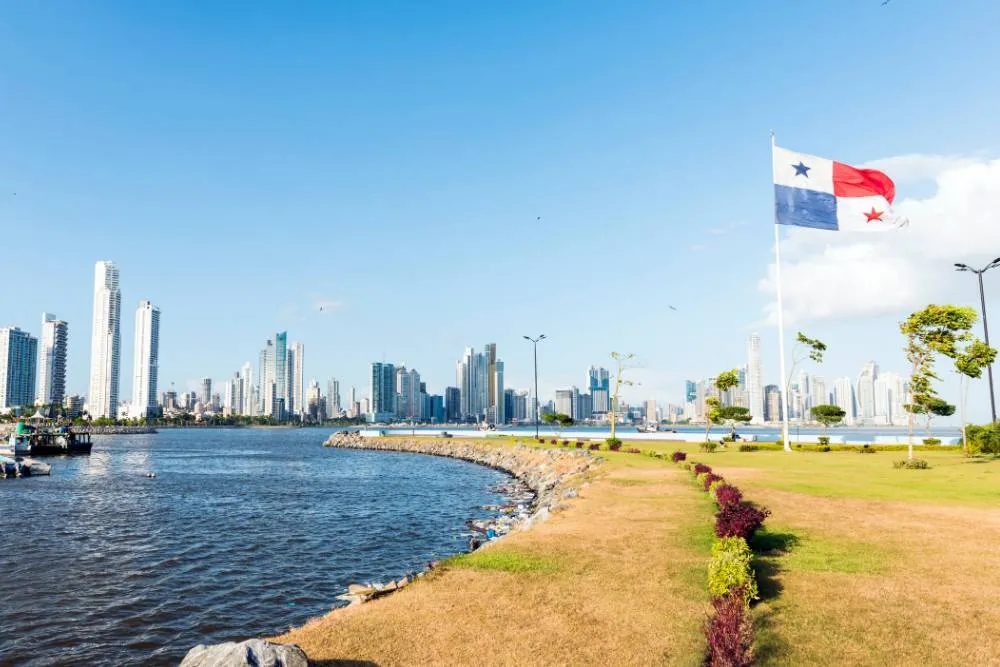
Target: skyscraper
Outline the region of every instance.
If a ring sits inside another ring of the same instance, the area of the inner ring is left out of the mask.
[[[760,336],[754,333],[749,336],[747,347],[748,361],[746,376],[746,387],[748,407],[750,411],[751,421],[755,423],[762,423],[765,418],[765,404],[762,367],[760,352]]]
[[[136,312],[135,323],[135,337],[133,377],[132,416],[145,418],[156,411],[156,403],[158,380],[158,355],[160,310],[152,305],[149,300],[140,301]]]
[[[445,412],[445,420],[450,423],[458,422],[462,419],[461,408],[461,392],[459,387],[446,387],[444,396]]]
[[[326,415],[329,418],[335,418],[340,416],[341,412],[341,400],[339,388],[339,381],[333,377],[327,380]]]
[[[284,409],[288,409],[290,405],[289,396],[288,371],[287,342],[287,332],[280,332],[275,335],[274,355],[273,360],[274,366],[275,400],[281,399]],[[282,416],[280,410],[278,415]]]
[[[38,362],[39,372],[36,396],[36,403],[43,405],[61,405],[65,394],[65,383],[68,337],[68,326],[65,321],[57,320],[53,314],[43,313],[42,332]]]
[[[859,376],[857,384],[856,398],[857,402],[857,416],[859,420],[872,424],[876,414],[875,389],[875,381],[878,376],[878,365],[873,361],[869,361],[863,368]]]
[[[289,348],[287,359],[288,387],[288,400],[286,404],[290,406],[291,411],[297,415],[303,415],[304,406],[304,345],[299,342],[293,342]]]
[[[117,418],[120,372],[120,314],[121,298],[118,266],[109,261],[100,261],[95,264],[90,378],[88,400],[88,410],[92,418]]]
[[[421,383],[419,373],[414,369],[407,370],[405,366],[396,367],[396,382],[395,389],[397,396],[397,407],[396,416],[403,419],[420,419],[422,413],[421,394],[420,389]]]
[[[832,396],[833,403],[845,412],[844,424],[853,425],[856,414],[856,405],[854,388],[852,380],[848,377],[841,377],[834,381]]]
[[[396,416],[395,367],[391,364],[374,361],[371,365],[370,402],[367,411],[370,415],[370,419],[375,422],[392,421]]]
[[[505,396],[504,373],[504,364],[502,360],[495,360],[493,367],[494,371],[493,376],[494,406],[493,404],[494,419],[494,423],[499,424],[504,424],[509,420],[506,411]]]
[[[274,409],[276,394],[275,371],[275,348],[273,343],[269,338],[259,355],[258,378],[258,388],[257,392],[259,407],[256,414],[263,415],[271,415]]]
[[[208,377],[200,379],[199,396],[198,400],[202,403],[203,408],[207,409],[210,407],[212,400],[212,379]]]
[[[648,399],[645,404],[645,422],[656,423],[660,422],[657,416],[657,405],[655,399]]]
[[[0,409],[21,406],[30,406],[35,397],[35,388],[38,340],[16,327],[11,328],[0,328]]]
[[[588,370],[588,380],[589,392],[592,398],[593,408],[593,413],[603,415],[610,411],[610,376],[609,372],[606,368],[600,367],[590,366]]]
[[[498,393],[502,397],[502,390],[498,392],[496,385],[496,367],[497,356],[495,343],[489,343],[484,346],[484,353],[486,368],[487,395],[484,407],[487,414],[487,419],[490,419],[491,408],[495,415],[497,400]]]
[[[766,385],[764,389],[765,403],[765,420],[769,422],[776,422],[780,421],[782,417],[781,412],[782,405],[781,392],[777,385]]]
[[[556,413],[572,416],[574,409],[574,389],[566,389],[564,390],[556,390],[555,407]]]
[[[243,388],[242,399],[239,409],[239,414],[244,415],[253,416],[257,414],[258,400],[254,383],[253,373],[251,363],[245,363],[240,372],[240,376]]]

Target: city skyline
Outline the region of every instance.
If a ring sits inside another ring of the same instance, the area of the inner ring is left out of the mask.
[[[785,145],[883,170],[896,180],[899,212],[912,220],[908,230],[880,235],[827,234],[811,230],[781,230],[786,326],[823,339],[830,347],[823,370],[830,377],[853,375],[867,358],[904,371],[899,321],[929,302],[977,305],[976,285],[952,264],[982,265],[1000,249],[1000,229],[991,218],[1000,189],[1000,164],[992,119],[1000,109],[1000,93],[988,85],[1000,47],[980,27],[1000,21],[1000,5],[960,13],[944,3],[907,2],[886,12],[873,5],[860,22],[795,4],[772,13],[749,3],[726,8],[726,22],[773,45],[749,52],[741,39],[704,41],[694,29],[717,20],[712,8],[696,4],[640,3],[628,6],[476,6],[457,31],[447,7],[399,7],[387,14],[368,7],[315,3],[291,15],[275,6],[252,13],[170,11],[150,22],[147,8],[119,3],[88,12],[24,3],[8,15],[0,55],[7,64],[9,135],[1,163],[5,228],[45,230],[47,242],[23,243],[9,259],[13,275],[32,276],[31,298],[8,299],[1,323],[39,335],[38,312],[53,312],[69,324],[66,393],[88,395],[93,260],[112,255],[121,268],[123,304],[150,297],[170,319],[161,333],[160,387],[193,392],[206,374],[221,384],[276,331],[291,331],[307,350],[304,382],[336,375],[345,389],[367,387],[367,359],[404,358],[431,387],[450,387],[454,350],[488,339],[503,349],[507,387],[532,385],[531,351],[520,336],[544,331],[550,338],[539,346],[540,388],[545,395],[577,383],[580,365],[605,363],[608,350],[634,351],[640,363],[628,400],[679,401],[684,379],[744,363],[746,334],[759,332],[763,367],[777,369],[773,276],[773,214],[769,130]],[[784,68],[802,33],[842,46],[839,57],[817,59],[815,76],[839,81],[851,71],[848,95],[789,99],[782,78],[763,75]],[[277,280],[256,275],[262,243],[289,254]],[[911,40],[932,24],[941,40],[977,50],[975,59]],[[969,419],[982,422],[990,413],[983,380],[969,384]],[[293,50],[259,37],[259,26],[274,20],[297,36]],[[987,309],[1000,306],[1000,271],[985,275]],[[880,115],[856,103],[872,89],[887,101]],[[867,68],[865,53],[878,42],[886,69]],[[926,72],[949,71],[927,103]],[[945,371],[940,394],[954,402],[959,383]],[[121,340],[122,363],[131,364],[133,336]],[[354,26],[342,39],[327,39],[330,26]],[[124,372],[119,395],[132,396],[132,373]],[[225,41],[212,27],[225,18]],[[200,268],[194,282],[180,268]],[[565,37],[551,40],[553,21]],[[566,260],[582,268],[556,270]]]

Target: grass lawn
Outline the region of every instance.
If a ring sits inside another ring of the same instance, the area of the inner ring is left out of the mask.
[[[921,452],[933,467],[927,470],[894,470],[891,461],[904,458],[906,452],[881,452],[865,456],[854,452],[792,453],[766,451],[702,453],[689,446],[693,458],[707,463],[745,491],[745,496],[773,510],[755,546],[768,554],[756,559],[763,600],[754,609],[760,664],[804,665],[999,665],[1000,657],[1000,547],[1000,459],[966,459],[956,452]]]
[[[695,444],[628,442],[624,445],[667,452],[681,448],[743,489],[745,497],[773,511],[754,543],[761,599],[753,608],[759,665],[1000,665],[1000,459],[965,459],[957,452],[920,452],[933,466],[927,470],[895,470],[891,464],[907,453],[736,451],[700,452]],[[699,664],[705,651],[701,628],[708,609],[705,572],[711,541],[712,505],[685,472],[667,462],[642,455],[600,452],[609,462],[568,508],[529,531],[510,536],[494,547],[454,559],[439,571],[393,596],[316,620],[277,639],[299,643],[318,664],[404,664],[565,665]]]

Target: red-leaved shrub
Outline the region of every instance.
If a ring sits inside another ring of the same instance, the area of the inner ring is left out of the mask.
[[[714,494],[716,501],[720,507],[725,507],[738,504],[742,501],[742,493],[737,487],[727,484],[716,487]]]
[[[686,460],[687,457],[686,452],[680,451],[676,451],[671,454],[671,459],[674,463]]]
[[[715,534],[719,537],[741,537],[749,542],[754,533],[759,529],[766,517],[770,515],[770,511],[764,508],[759,508],[750,501],[741,501],[737,503],[722,506],[716,514]]]
[[[591,443],[589,446],[589,450],[593,451],[597,451],[601,448],[599,443]]]
[[[707,465],[701,463],[697,463],[694,468],[693,473],[696,475],[703,473],[711,473],[712,471],[711,467]]]
[[[749,667],[753,661],[753,634],[749,612],[744,602],[742,587],[737,587],[724,596],[713,599],[714,616],[710,618],[705,628],[708,650],[706,664],[712,667]]]
[[[713,473],[709,473],[703,478],[704,490],[708,491],[712,483],[717,481],[721,481],[724,479],[722,477]]]
[[[579,442],[575,443],[575,448],[582,449],[584,444],[583,442]]]

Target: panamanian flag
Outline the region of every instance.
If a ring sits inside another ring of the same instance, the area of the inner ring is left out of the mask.
[[[775,146],[773,150],[773,166],[776,224],[789,225],[834,231],[875,231],[893,229],[906,225],[908,221],[892,212],[892,204],[895,197],[895,186],[892,180],[881,171],[857,168],[838,162],[788,150]]]

